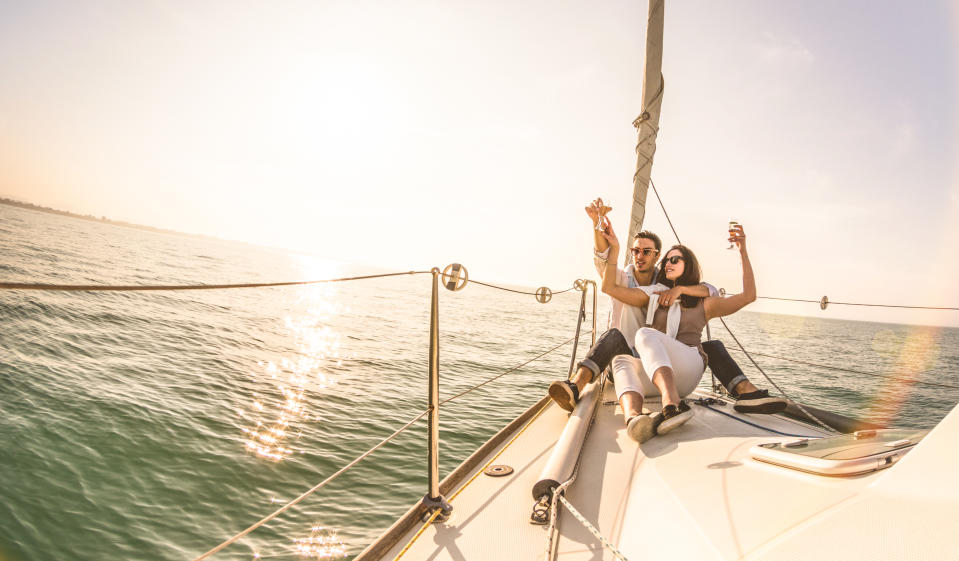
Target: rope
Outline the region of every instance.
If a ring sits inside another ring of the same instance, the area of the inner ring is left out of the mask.
[[[501,454],[514,443],[541,414],[550,406],[551,402],[547,402],[536,414],[534,414],[518,433],[508,442],[481,468],[461,487],[451,496],[448,502],[451,502],[477,478],[481,474],[498,459]],[[412,546],[429,526],[433,523],[441,511],[441,509],[437,509],[397,555],[392,561],[397,561],[406,554]]]
[[[267,516],[205,553],[193,559],[193,561],[201,561],[220,551],[276,517],[298,503],[342,474],[386,444],[427,414],[429,410],[425,410],[392,434],[339,470],[315,486]]]
[[[229,284],[179,285],[61,285],[49,284],[11,283],[0,283],[0,290],[32,290],[55,291],[165,291],[188,290],[199,290],[270,287],[302,285],[337,282],[429,273],[429,271],[409,271],[404,272],[370,275],[320,280],[263,283]]]
[[[470,279],[469,282],[492,288],[505,291],[526,295],[530,295],[537,296],[537,292],[529,292],[517,290],[482,282]],[[554,292],[550,292],[554,295],[562,294],[570,291],[575,289],[575,287],[571,287],[562,291]]]
[[[729,328],[724,319],[720,317],[719,320],[736,343],[753,365],[766,379],[772,385],[785,397],[791,401],[804,413],[818,424],[829,432],[840,434],[837,430],[824,423],[799,403],[789,397],[787,393],[774,382],[756,362]]]
[[[205,290],[221,289],[254,288],[306,285],[380,278],[407,275],[425,274],[431,271],[410,271],[404,272],[360,276],[331,279],[304,281],[296,281],[261,283],[181,285],[66,285],[35,283],[0,283],[0,290],[29,290],[52,291],[98,291],[103,292],[156,291]],[[537,296],[536,292],[521,291],[474,280],[469,281],[484,286],[513,293]],[[553,296],[575,290],[574,286],[561,291],[551,292]]]
[[[901,305],[866,303],[838,302],[829,300],[827,304],[832,305],[863,306],[868,307],[896,308],[907,309],[941,310],[959,311],[959,307],[943,307],[923,306]],[[770,300],[785,301],[800,302],[820,304],[821,300],[798,299],[792,298],[758,296],[757,298]]]
[[[769,432],[784,436],[804,438],[822,438],[819,436],[810,436],[787,433],[775,430],[758,424],[712,407],[705,402],[705,400],[700,399],[698,400],[693,400],[693,402],[710,410],[738,421]]]
[[[786,361],[810,366],[817,367],[822,369],[859,374],[882,378],[891,378],[897,381],[909,383],[954,389],[959,389],[959,386],[919,380],[902,377],[898,377],[890,376],[878,373],[838,367],[809,362],[796,359],[791,359],[774,355],[753,352],[754,355]],[[738,351],[739,349],[732,349]]]
[[[557,495],[558,500],[563,504],[578,521],[582,524],[607,548],[613,553],[613,555],[622,561],[628,561],[626,557],[620,552],[585,518],[581,515],[565,497],[561,495]]]
[[[550,525],[547,532],[547,537],[545,559],[551,561],[555,559],[553,543],[554,536],[558,523],[558,506],[559,502],[555,499],[563,496],[564,491],[577,479],[585,447],[585,443],[594,425],[596,416],[600,408],[600,404],[598,402],[594,407],[586,432],[583,439],[583,444],[580,448],[574,468],[570,478],[558,487],[553,489],[553,495],[550,508]],[[608,379],[604,377],[601,385],[598,389],[600,397],[605,390]]]

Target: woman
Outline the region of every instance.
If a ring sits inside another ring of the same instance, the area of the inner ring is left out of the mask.
[[[647,326],[637,330],[634,344],[640,358],[622,355],[615,357],[611,365],[618,396],[626,417],[628,435],[641,443],[655,435],[667,433],[689,420],[694,414],[681,398],[694,390],[703,375],[706,363],[701,344],[702,331],[709,319],[730,315],[756,299],[755,281],[745,245],[745,235],[741,225],[730,231],[729,241],[734,243],[740,251],[743,274],[743,292],[730,297],[695,297],[687,294],[687,287],[699,285],[701,275],[698,261],[692,251],[681,245],[673,246],[665,255],[660,265],[660,282],[669,286],[630,288],[616,285],[616,265],[620,243],[611,228],[604,234],[611,248],[603,277],[602,291],[625,304],[644,308],[653,307],[647,315]],[[661,420],[642,414],[643,398],[661,395],[663,407]]]

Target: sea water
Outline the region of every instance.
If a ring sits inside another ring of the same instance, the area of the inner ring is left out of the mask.
[[[0,560],[191,559],[245,528],[333,474],[426,409],[429,334],[430,274],[412,275],[293,287],[176,292],[78,292],[0,291]],[[902,427],[932,427],[959,399],[959,330],[741,313],[726,322],[764,371],[793,399],[839,413]],[[441,407],[440,474],[447,474],[475,448],[542,396],[549,381],[567,375],[574,332],[581,297],[574,291],[557,294],[545,306],[531,296],[472,284],[460,292],[440,291],[441,398],[451,397],[505,372],[503,376]],[[377,271],[283,251],[133,228],[0,205],[0,282],[141,285],[248,283],[339,278]],[[215,559],[294,558],[306,539],[333,558],[352,558],[426,492],[426,428],[424,420],[276,519],[216,555]],[[757,386],[771,387],[715,321],[711,334],[724,341]],[[557,350],[516,369],[510,370],[559,345]],[[589,334],[583,334],[579,356],[588,348]]]

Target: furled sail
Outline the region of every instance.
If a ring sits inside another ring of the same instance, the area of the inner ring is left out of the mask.
[[[633,123],[638,132],[638,141],[636,146],[637,164],[633,180],[634,186],[629,231],[629,235],[623,243],[630,243],[635,233],[641,230],[645,215],[646,199],[649,186],[659,124],[664,84],[662,72],[663,34],[664,22],[664,0],[649,0],[643,87],[642,112]]]

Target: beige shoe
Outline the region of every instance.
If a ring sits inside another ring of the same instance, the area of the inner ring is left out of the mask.
[[[548,391],[550,398],[561,408],[567,411],[572,412],[579,399],[579,392],[577,386],[568,380],[555,381],[550,384]]]
[[[639,443],[644,443],[656,435],[656,428],[654,420],[650,415],[643,414],[634,416],[627,421],[627,432],[630,437]]]

